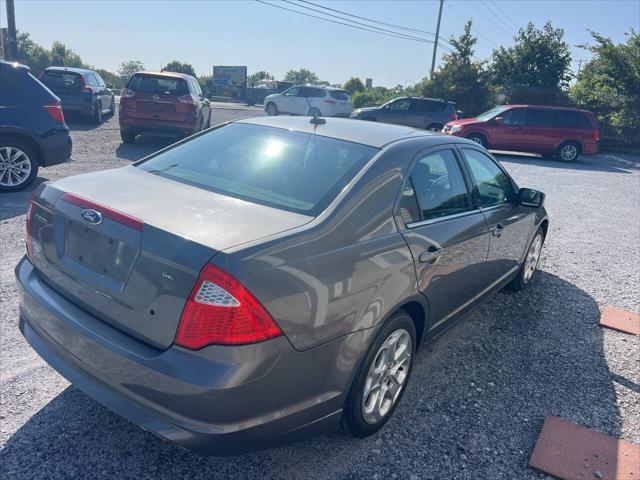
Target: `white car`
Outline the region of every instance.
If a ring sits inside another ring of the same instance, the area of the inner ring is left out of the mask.
[[[292,87],[280,93],[267,96],[264,101],[264,108],[266,113],[270,116],[281,114],[320,116],[328,117],[332,116],[347,117],[351,114],[353,107],[351,100],[348,94],[345,90],[320,86],[302,85]]]

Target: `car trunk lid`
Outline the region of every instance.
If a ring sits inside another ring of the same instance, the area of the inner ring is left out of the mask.
[[[282,211],[205,191],[145,172],[133,167],[125,167],[120,169],[68,178],[46,187],[35,203],[30,222],[33,241],[32,261],[49,285],[103,321],[157,348],[168,348],[173,342],[184,304],[203,267],[218,251],[306,223],[310,217]]]

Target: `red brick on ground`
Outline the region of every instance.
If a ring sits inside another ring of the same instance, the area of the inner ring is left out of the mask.
[[[627,333],[636,335],[640,335],[640,314],[627,311],[616,307],[606,306],[601,314],[600,321],[601,325]]]
[[[529,462],[529,467],[546,473],[558,478],[568,480],[580,479],[589,480],[601,479],[612,480],[625,480],[640,479],[640,445],[624,441],[574,424],[557,417],[550,416],[546,418],[542,429]]]

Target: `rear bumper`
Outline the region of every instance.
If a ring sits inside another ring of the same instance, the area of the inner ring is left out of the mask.
[[[26,257],[16,267],[20,299],[20,330],[30,344],[43,359],[81,390],[110,409],[137,424],[188,449],[207,454],[226,455],[272,446],[334,429],[338,426],[345,392],[358,357],[350,346],[362,343],[364,333],[352,334],[304,352],[295,351],[284,336],[256,344],[234,347],[210,346],[194,352],[174,346],[164,351],[154,349],[105,324],[67,300],[43,282]],[[344,358],[352,358],[351,368],[345,368]]]
[[[585,154],[594,154],[598,153],[599,149],[599,146],[597,141],[584,141],[582,147],[582,153]]]
[[[171,133],[193,134],[199,131],[199,127],[196,116],[188,120],[176,122],[159,119],[145,119],[133,118],[121,112],[119,116],[120,129],[132,129],[138,132]]]
[[[43,139],[42,140],[40,145],[42,153],[41,164],[46,167],[63,163],[70,159],[72,151],[72,142],[68,128],[65,127],[64,129],[54,130]]]

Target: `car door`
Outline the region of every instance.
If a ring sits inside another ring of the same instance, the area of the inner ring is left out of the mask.
[[[464,146],[460,148],[466,163],[473,185],[473,199],[476,206],[480,207],[490,233],[490,247],[487,259],[486,271],[490,278],[490,283],[499,283],[507,278],[518,269],[523,256],[534,220],[534,215],[530,208],[520,205],[517,186],[502,167],[484,151],[477,148]]]
[[[110,108],[112,100],[112,96],[111,91],[107,88],[105,83],[101,76],[96,73],[94,75],[98,85],[100,88],[100,94],[102,105],[104,110],[108,110]]]
[[[526,125],[526,110],[522,108],[515,108],[506,111],[494,118],[491,127],[491,148],[501,150],[508,150],[521,151],[526,148],[526,143],[525,138],[527,126]]]
[[[406,125],[408,121],[409,111],[411,107],[411,98],[400,98],[388,104],[382,108],[380,114],[376,115],[377,119],[382,122],[402,125]]]
[[[548,108],[529,108],[527,111],[527,127],[524,138],[526,145],[526,150],[538,153],[552,153],[560,142],[562,134],[562,130],[559,125],[558,111]]]
[[[489,247],[489,234],[484,217],[479,209],[474,207],[471,200],[470,181],[461,167],[457,152],[453,147],[437,147],[421,152],[417,157],[404,184],[397,212],[401,231],[412,253],[415,266],[419,290],[428,300],[430,307],[431,328],[436,328],[472,304],[487,285],[484,270]]]
[[[313,94],[312,89],[308,87],[300,87],[296,95],[292,99],[292,110],[290,113],[297,115],[307,115],[310,109],[310,103],[309,99]]]
[[[294,113],[294,109],[295,101],[298,97],[297,97],[300,87],[291,87],[283,92],[280,96],[276,101],[277,107],[279,112],[284,113]]]

